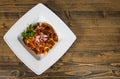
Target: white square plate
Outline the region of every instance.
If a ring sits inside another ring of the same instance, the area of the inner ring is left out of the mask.
[[[57,60],[63,56],[65,52],[66,52],[76,39],[76,37],[73,33],[68,27],[60,18],[44,5],[41,3],[38,4],[30,10],[17,21],[9,30],[4,36],[4,39],[5,41],[11,49],[20,60],[29,68],[38,75],[42,74],[42,73],[54,64]],[[59,40],[54,47],[50,50],[46,56],[39,60],[35,59],[35,57],[31,55],[18,39],[18,38],[23,31],[24,30],[25,30],[28,25],[29,24],[37,22],[38,21],[44,21],[52,25],[54,30],[55,30],[59,38]]]

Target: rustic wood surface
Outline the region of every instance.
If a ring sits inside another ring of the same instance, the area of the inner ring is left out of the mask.
[[[0,79],[120,79],[120,0],[0,0]],[[50,68],[41,75],[38,76],[35,74],[22,63],[15,55],[10,49],[4,41],[3,36],[14,23],[23,15],[30,9],[38,3],[41,3],[39,2],[43,3],[57,14],[69,27],[75,34],[77,36],[77,40],[75,42],[62,58]]]

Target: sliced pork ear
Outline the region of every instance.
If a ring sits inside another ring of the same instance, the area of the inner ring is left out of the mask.
[[[40,22],[38,22],[37,21],[36,26],[39,26],[40,24]]]
[[[38,22],[37,21],[36,26],[42,26],[42,22]]]
[[[58,41],[58,38],[56,33],[53,34],[53,39],[54,41]]]
[[[45,26],[45,30],[50,30],[51,28],[47,26],[46,28]]]

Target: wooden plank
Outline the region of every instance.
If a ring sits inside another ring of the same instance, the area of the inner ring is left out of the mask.
[[[118,0],[112,1],[114,0],[109,0],[103,1],[105,0],[101,1],[103,0],[93,1],[92,2],[88,0],[84,1],[85,0],[78,1],[80,0],[76,1],[72,0],[69,2],[68,0],[60,1],[58,0],[54,1],[50,0],[52,1],[43,0],[39,2],[46,4],[48,7],[55,9],[53,10],[58,9],[58,7],[63,10],[67,9],[65,8],[72,10],[82,10],[83,11],[88,10],[86,11],[90,10],[94,11],[95,10],[114,10],[115,11],[120,9],[120,7],[118,6],[120,1]],[[17,6],[32,6],[38,3],[38,1],[37,0],[33,2],[34,1],[29,1],[25,0],[24,2],[18,0],[17,2],[17,0],[15,1],[13,0],[9,1],[9,4],[7,0],[2,0],[1,3],[2,3],[1,6],[12,6],[10,5],[14,6],[12,5]],[[57,8],[55,7],[53,6],[57,6]],[[116,5],[117,3],[118,5]]]

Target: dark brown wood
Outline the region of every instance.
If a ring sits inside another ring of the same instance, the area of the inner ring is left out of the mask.
[[[25,1],[17,0],[0,0],[0,79],[120,79],[120,0],[68,0],[23,0]],[[57,14],[69,27],[75,34],[77,36],[77,40],[75,42],[62,58],[57,62],[50,68],[41,75],[39,76],[36,75],[21,62],[14,54],[6,44],[3,39],[3,36],[14,23],[31,8],[40,2],[43,3]]]

